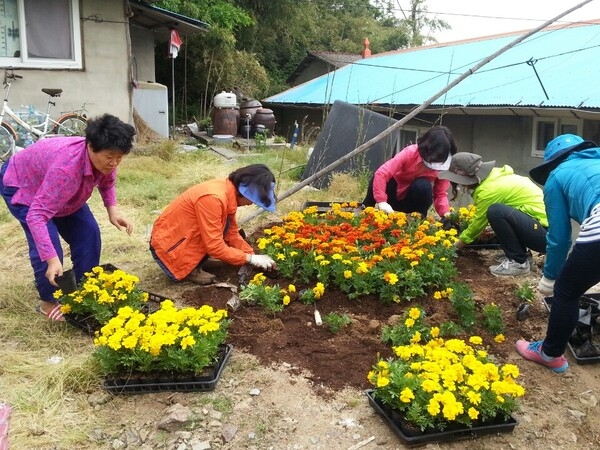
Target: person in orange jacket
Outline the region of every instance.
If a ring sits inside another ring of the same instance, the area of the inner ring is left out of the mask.
[[[230,174],[228,178],[211,180],[192,186],[173,200],[163,211],[153,225],[150,242],[150,250],[156,262],[172,281],[188,281],[198,284],[211,284],[216,277],[202,269],[209,257],[236,266],[251,265],[262,270],[270,271],[276,268],[274,260],[268,256],[255,254],[253,249],[240,234],[236,219],[237,207],[254,204],[270,212],[275,212],[275,177],[268,167],[262,164],[253,164],[238,169]]]

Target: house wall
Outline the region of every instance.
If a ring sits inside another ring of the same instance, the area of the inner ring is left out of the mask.
[[[128,21],[124,13],[124,0],[81,0],[81,17],[85,18],[93,15],[102,18],[101,22],[90,20],[81,20],[84,70],[53,70],[23,69],[18,71],[24,78],[14,82],[10,97],[10,104],[15,106],[31,104],[45,112],[48,99],[47,95],[41,92],[41,88],[60,88],[64,91],[56,101],[56,105],[53,109],[52,117],[57,117],[60,112],[81,108],[83,103],[91,117],[107,112],[115,115],[123,120],[131,123],[130,106],[130,65],[128,59]]]
[[[532,150],[533,116],[473,115],[455,115],[445,114],[442,123],[450,129],[454,137],[459,151],[464,151],[480,154],[484,160],[495,160],[498,166],[509,164],[517,174],[527,176],[530,169],[536,166],[542,162],[542,158],[532,156]],[[314,142],[323,122],[323,113],[321,109],[299,108],[280,108],[265,104],[267,108],[273,109],[277,122],[275,130],[276,134],[285,137],[289,143],[294,128],[293,124],[296,119],[300,125],[300,133],[299,138],[309,142]],[[600,144],[600,120],[588,120],[583,121],[583,137]],[[439,124],[439,115],[422,114],[406,124],[421,127],[425,124]]]
[[[136,81],[151,82],[155,82],[155,47],[154,34],[150,31],[132,25],[130,28],[132,53],[132,76]]]

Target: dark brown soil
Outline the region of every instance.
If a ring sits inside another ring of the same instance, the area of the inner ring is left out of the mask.
[[[210,305],[216,308],[227,308],[233,321],[229,330],[229,343],[254,355],[265,365],[288,363],[297,373],[301,373],[311,380],[316,391],[324,395],[348,387],[366,389],[370,387],[366,377],[378,354],[386,357],[391,355],[391,348],[380,340],[381,328],[392,315],[403,314],[410,306],[419,305],[425,310],[429,325],[438,325],[449,320],[458,320],[448,300],[433,300],[432,296],[400,304],[383,305],[374,295],[351,301],[344,293],[328,288],[323,298],[319,299],[316,306],[322,316],[331,312],[344,313],[351,317],[352,323],[334,335],[326,326],[317,326],[314,322],[314,305],[307,305],[295,300],[278,314],[269,314],[262,307],[245,305],[233,312],[225,303],[234,295],[228,287],[206,286],[195,286],[183,292],[183,304],[191,306]],[[521,302],[516,295],[516,287],[528,280],[521,278],[497,278],[489,273],[488,267],[501,252],[468,249],[457,259],[458,279],[469,284],[475,295],[475,300],[479,309],[484,305],[492,302],[500,306],[503,312],[506,342],[499,344],[494,342],[491,334],[479,325],[474,334],[482,336],[490,352],[503,360],[512,349],[512,344],[519,338],[543,337],[545,329],[544,310],[536,303],[530,305],[529,318],[523,321],[516,321],[516,312]],[[210,270],[217,275],[217,280],[237,285],[237,268],[224,265]],[[292,281],[279,279],[278,284],[283,286]],[[538,277],[536,272],[532,273],[533,281]]]

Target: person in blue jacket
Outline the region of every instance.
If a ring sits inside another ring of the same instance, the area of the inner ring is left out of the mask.
[[[579,135],[565,134],[557,137],[548,143],[544,155],[544,162],[529,172],[531,178],[543,186],[544,198],[549,226],[546,237],[546,259],[538,290],[545,296],[554,295],[545,338],[541,341],[517,340],[516,350],[523,358],[537,363],[559,373],[567,371],[568,363],[563,354],[579,319],[579,298],[590,288],[600,281],[600,148],[593,141],[585,141]],[[580,232],[571,250],[571,219],[580,224]]]

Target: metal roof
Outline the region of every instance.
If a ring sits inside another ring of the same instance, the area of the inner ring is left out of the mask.
[[[133,15],[129,19],[131,24],[155,32],[159,39],[169,40],[170,29],[176,29],[180,35],[184,36],[196,34],[204,30],[210,26],[207,23],[176,13],[151,5],[154,1],[149,1],[133,0],[128,3]]]
[[[600,108],[600,23],[590,23],[585,25],[546,28],[506,51],[465,79],[431,105],[457,108],[501,106],[591,109]],[[311,106],[331,104],[336,100],[362,105],[420,105],[479,62],[516,39],[517,33],[472,40],[414,48],[382,54],[359,60],[262,101],[273,105],[290,106]]]

